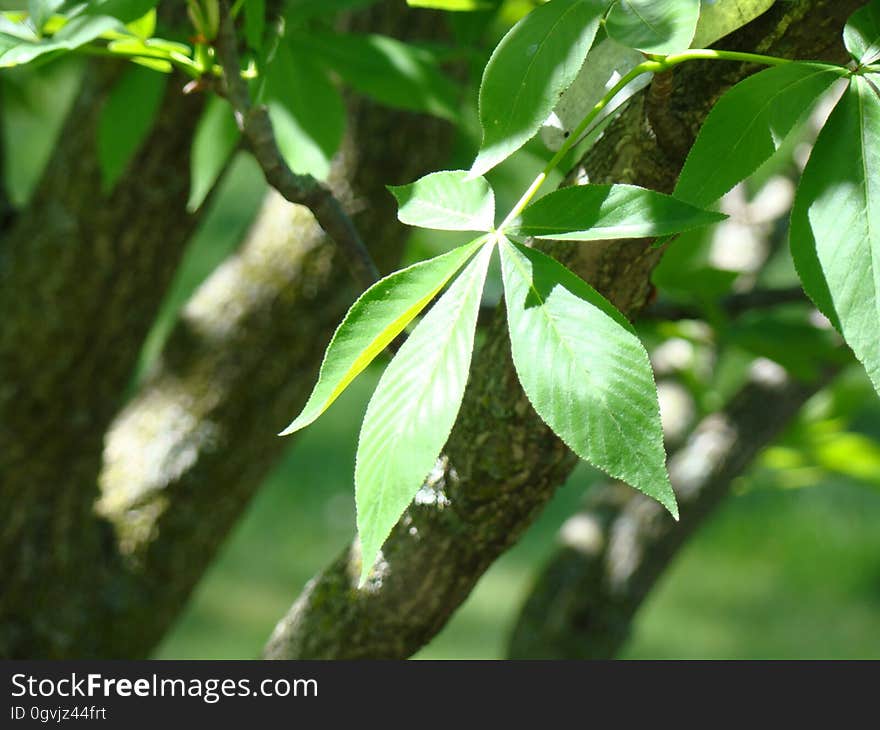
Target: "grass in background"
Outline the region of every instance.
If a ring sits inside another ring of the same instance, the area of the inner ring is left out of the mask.
[[[880,657],[880,505],[880,494],[865,487],[833,482],[820,486],[791,490],[753,488],[731,499],[680,555],[638,617],[636,631],[623,656],[630,658]],[[178,623],[155,655],[161,658],[254,658],[272,629],[310,577],[346,546],[354,531],[352,472],[360,417],[379,373],[374,367],[292,446],[250,507]],[[555,530],[579,502],[592,477],[588,468],[579,468],[518,545],[495,564],[443,632],[417,656],[421,658],[503,658],[506,637],[532,577],[553,548]]]

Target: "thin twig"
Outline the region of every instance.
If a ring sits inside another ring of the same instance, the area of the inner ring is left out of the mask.
[[[793,303],[808,303],[808,300],[800,286],[776,289],[757,289],[747,292],[732,294],[720,300],[718,304],[720,311],[730,318],[735,318],[749,311],[770,308]],[[707,312],[699,307],[671,303],[657,302],[649,307],[640,314],[640,319],[672,321],[687,319],[706,319]]]
[[[353,223],[329,188],[311,176],[294,173],[285,162],[278,147],[271,121],[266,107],[253,105],[246,81],[242,79],[234,24],[228,2],[221,2],[222,14],[215,48],[224,73],[224,94],[232,107],[237,124],[249,149],[260,166],[268,183],[288,201],[309,208],[320,226],[344,253],[353,276],[363,288],[367,288],[379,279],[379,272]]]

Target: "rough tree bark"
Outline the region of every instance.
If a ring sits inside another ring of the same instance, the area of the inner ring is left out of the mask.
[[[101,196],[94,144],[99,104],[113,81],[103,70],[89,75],[38,192],[4,246],[1,306],[12,323],[0,335],[0,474],[0,500],[14,507],[0,534],[4,589],[0,602],[0,655],[28,657],[144,656],[164,633],[246,502],[287,443],[274,435],[304,400],[330,335],[355,294],[345,263],[305,210],[284,204],[271,194],[241,251],[224,264],[189,303],[156,368],[104,438],[132,372],[139,349],[195,220],[186,216],[189,147],[202,99],[169,92],[156,127],[136,163],[137,174],[125,176],[109,199]],[[385,270],[396,266],[406,231],[397,221],[385,183],[409,181],[441,163],[450,130],[446,123],[353,100],[346,146],[334,168],[334,184],[375,246],[374,257]],[[430,40],[443,31],[436,14],[410,11],[402,4],[389,3],[354,18],[351,29]]]
[[[356,589],[360,558],[356,541],[311,582],[275,630],[264,652],[267,658],[404,658],[420,648],[442,627],[495,558],[515,542],[574,466],[574,457],[537,417],[520,389],[510,359],[501,312],[477,352],[462,410],[440,463],[390,537],[371,580],[363,590]],[[648,125],[643,96],[639,96],[589,154],[577,176],[587,173],[593,182],[631,182],[663,191],[671,190],[681,164],[681,141],[658,139]],[[780,3],[765,15],[724,41],[724,47],[792,57],[844,59],[839,40],[844,19],[861,3],[818,1]],[[643,306],[650,289],[649,274],[662,253],[647,241],[548,247],[559,257],[631,317]],[[691,140],[712,103],[725,89],[755,69],[735,64],[695,64],[676,68],[673,94],[663,114],[678,119],[681,132]]]
[[[131,376],[144,338],[156,316],[162,296],[198,217],[186,214],[189,144],[203,100],[180,94],[181,78],[170,84],[154,129],[127,173],[109,195],[103,192],[96,151],[97,128],[101,107],[120,69],[116,64],[90,64],[83,86],[60,136],[61,141],[27,207],[21,211],[0,244],[0,309],[3,313],[0,348],[0,502],[8,506],[0,530],[0,550],[4,556],[0,572],[0,655],[56,656],[75,644],[97,642],[102,629],[91,608],[97,594],[108,601],[106,577],[114,561],[107,549],[109,532],[93,515],[104,435]]]
[[[760,360],[753,367],[748,382],[723,410],[703,419],[686,442],[669,460],[669,474],[681,508],[681,523],[671,522],[657,503],[616,482],[591,493],[583,510],[571,517],[559,531],[561,547],[545,565],[520,614],[510,639],[509,658],[613,658],[630,635],[634,614],[682,546],[711,515],[728,494],[733,480],[745,471],[760,451],[771,443],[800,410],[807,400],[831,379],[831,372],[811,383],[794,382],[778,365]]]

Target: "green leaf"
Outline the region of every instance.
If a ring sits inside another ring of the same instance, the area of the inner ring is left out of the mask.
[[[156,29],[157,14],[155,9],[152,9],[138,19],[126,24],[126,29],[140,39],[145,41],[152,37]]]
[[[742,81],[721,97],[708,116],[688,156],[673,195],[701,207],[712,204],[742,180],[756,171],[781,145],[785,139],[807,116],[818,100],[845,71],[837,67],[818,64],[791,63],[765,70]]]
[[[608,35],[623,45],[650,53],[667,54],[685,50],[690,45],[696,30],[700,9],[699,0],[619,0],[611,9],[606,19],[605,26]]]
[[[266,96],[270,116],[281,153],[291,169],[300,174],[309,174],[322,181],[329,173],[331,159],[338,149],[343,136],[345,124],[345,110],[340,94],[321,68],[315,66],[305,53],[286,44],[280,44],[266,73]]]
[[[187,209],[192,212],[199,208],[213,187],[239,142],[240,134],[230,106],[226,101],[213,95],[206,105],[195,131],[191,155],[191,186]]]
[[[317,16],[331,16],[341,11],[359,8],[375,4],[378,0],[289,0],[285,12],[285,21],[292,23],[300,23]]]
[[[441,230],[490,231],[494,225],[495,204],[494,193],[488,182],[482,177],[471,179],[466,171],[440,171],[423,177],[412,184],[389,187],[399,204],[398,217],[400,221],[409,225]]]
[[[245,0],[244,6],[245,28],[245,37],[250,48],[254,50],[260,50],[262,46],[266,17],[265,0]]]
[[[485,239],[481,238],[445,254],[416,264],[387,276],[368,289],[352,306],[334,334],[325,354],[317,383],[302,411],[280,435],[287,435],[306,427],[320,416],[371,361],[389,345],[428,304],[483,243]]]
[[[838,103],[819,135],[798,187],[792,212],[790,237],[793,257],[805,290],[823,313],[831,319],[857,357],[864,365],[875,388],[880,392],[880,99],[864,78],[855,75],[848,90]]]
[[[339,74],[354,89],[388,106],[422,112],[450,119],[455,119],[458,93],[455,85],[438,69],[437,59],[431,51],[381,35],[332,34],[311,30],[307,32],[300,31],[289,34],[293,45],[312,55],[314,60]]]
[[[493,4],[487,0],[407,0],[407,5],[411,7],[443,10],[451,12],[464,12],[484,10],[492,8]]]
[[[131,66],[123,75],[114,87],[101,112],[98,133],[98,154],[104,191],[110,191],[150,131],[164,94],[167,79],[163,75],[142,67]]]
[[[602,0],[554,0],[538,7],[523,18],[506,34],[494,51],[484,71],[479,94],[479,113],[483,136],[481,147],[471,169],[472,176],[483,174],[500,163],[533,137],[550,114],[562,94],[577,76],[596,35],[601,15],[606,3]]]
[[[0,55],[0,67],[8,67],[25,64],[47,54],[73,50],[92,41],[110,30],[118,29],[120,25],[117,19],[109,17],[99,17],[81,16],[72,19],[62,27],[60,31],[52,36],[33,43],[22,42],[7,50]]]
[[[86,14],[93,15],[111,16],[120,20],[124,23],[130,23],[140,19],[157,6],[159,0],[91,0],[85,9]]]
[[[509,234],[560,240],[583,241],[648,237],[676,233],[718,222],[726,217],[722,214],[703,210],[664,194],[635,186],[621,185],[585,185],[566,187],[549,194],[527,207],[508,229]]]
[[[843,36],[846,47],[855,60],[862,66],[870,64],[880,59],[880,0],[873,0],[853,14],[849,19],[844,29]]]
[[[35,29],[39,32],[43,27],[48,19],[58,11],[60,7],[64,4],[65,0],[28,0],[27,7],[29,16]]]
[[[469,371],[477,318],[488,265],[495,246],[485,246],[419,323],[385,371],[370,401],[360,433],[355,473],[357,520],[362,556],[361,585],[365,581],[386,538],[433,468],[458,415]]]
[[[700,15],[695,34],[691,45],[695,48],[705,48],[721,38],[731,33],[755,19],[768,10],[774,4],[775,0],[718,0],[711,2],[701,2]]]
[[[138,64],[162,73],[170,73],[174,70],[170,59],[174,57],[174,53],[159,45],[155,45],[156,39],[144,40],[140,38],[127,37],[111,41],[107,45],[107,50],[121,54],[138,54],[139,57],[130,59],[132,63]]]
[[[579,457],[659,501],[677,518],[676,500],[667,476],[658,399],[648,355],[635,333],[620,313],[585,282],[548,255],[505,240],[500,243],[503,280],[514,364],[523,389],[538,414]]]
[[[592,46],[580,71],[573,82],[560,98],[552,113],[542,126],[541,137],[549,149],[558,150],[565,144],[569,136],[616,82],[645,60],[644,55],[606,37]],[[597,133],[601,128],[600,123],[606,120],[635,94],[650,84],[654,74],[646,73],[636,77],[609,102],[605,104],[593,123],[590,134]]]

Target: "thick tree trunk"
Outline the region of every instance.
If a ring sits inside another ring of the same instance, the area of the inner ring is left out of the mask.
[[[60,136],[60,142],[32,198],[0,244],[0,426],[0,500],[5,512],[0,532],[0,654],[8,656],[60,656],[74,646],[100,645],[105,627],[96,621],[95,600],[115,600],[106,573],[114,569],[113,541],[108,527],[93,514],[105,431],[132,376],[143,341],[197,219],[185,211],[189,182],[189,145],[203,99],[181,95],[182,78],[172,79],[154,130],[127,172],[110,194],[103,193],[96,146],[99,114],[120,68],[114,63],[90,64],[84,84]]]
[[[344,262],[305,209],[287,205],[271,195],[241,251],[220,267],[189,303],[154,372],[111,427],[142,342],[195,220],[186,216],[190,140],[202,99],[168,91],[158,124],[132,169],[109,198],[102,197],[94,147],[97,116],[112,79],[92,75],[76,104],[42,186],[4,247],[0,304],[9,324],[0,333],[0,504],[12,506],[0,532],[3,591],[0,597],[0,655],[24,657],[132,657],[145,655],[160,638],[286,442],[274,435],[305,399],[329,337],[356,294]],[[354,100],[346,146],[335,167],[333,186],[355,216],[383,269],[395,268],[407,230],[398,223],[386,183],[406,182],[441,164],[451,129],[444,123]],[[354,19],[352,29],[429,39],[443,32],[436,15],[389,2]]]
[[[312,581],[274,631],[265,651],[267,658],[326,658],[407,657],[423,645],[442,627],[495,558],[514,543],[572,469],[575,458],[537,417],[519,387],[510,359],[503,316],[500,312],[476,355],[462,410],[438,469],[392,533],[382,552],[381,568],[363,590],[355,588],[361,565],[357,541]],[[658,140],[649,128],[642,97],[638,97],[587,157],[582,170],[595,182],[632,182],[663,191],[670,191],[681,166],[681,140]],[[796,57],[841,59],[840,32],[847,15],[861,3],[817,1],[782,3],[723,43],[725,47]],[[642,308],[649,291],[651,270],[662,253],[645,241],[552,247],[552,251],[630,316]],[[684,138],[692,139],[712,103],[726,88],[756,69],[715,63],[681,66],[674,75],[675,90],[664,115],[679,120]]]

